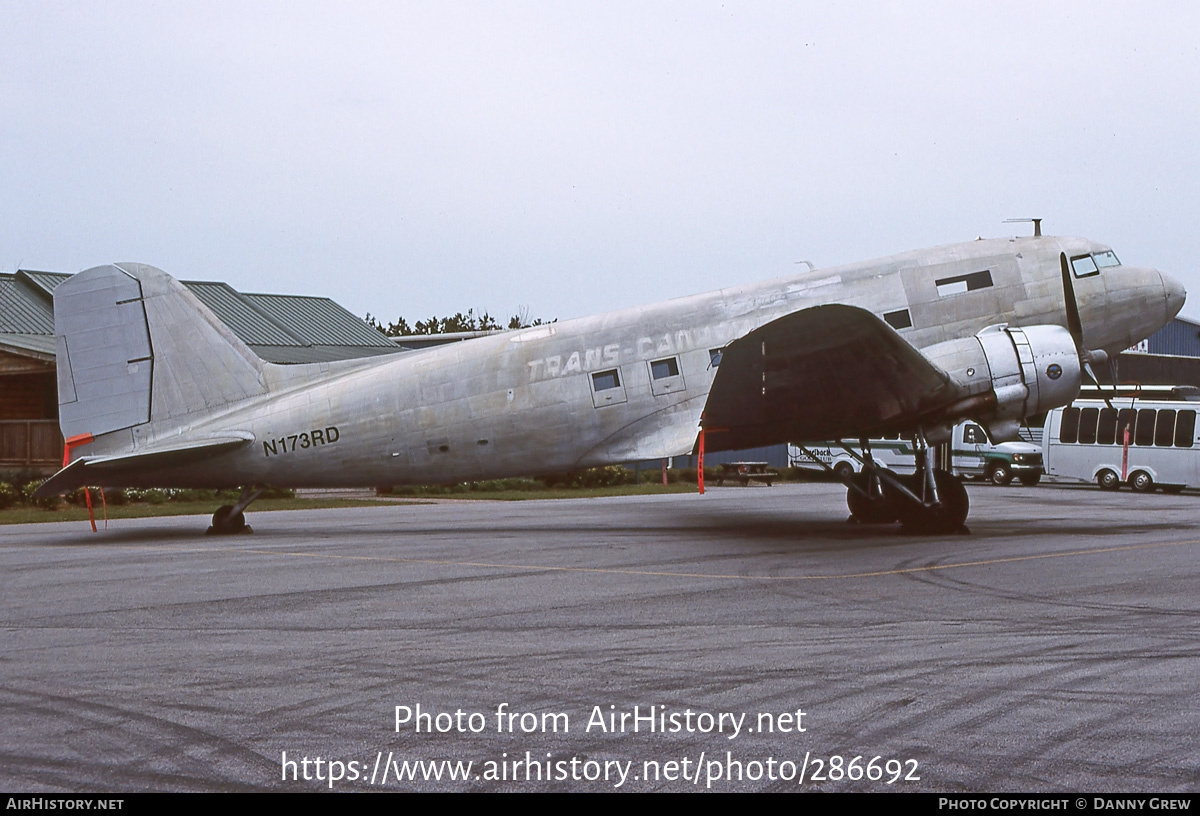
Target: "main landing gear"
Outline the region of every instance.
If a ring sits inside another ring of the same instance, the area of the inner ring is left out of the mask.
[[[862,471],[840,480],[847,486],[847,504],[851,514],[849,521],[864,524],[882,524],[900,522],[903,532],[913,534],[942,535],[969,531],[964,524],[970,508],[968,496],[961,482],[947,471],[933,467],[933,454],[920,431],[914,440],[916,459],[916,470],[912,476],[901,476],[877,464],[872,458],[868,439],[860,439],[862,457],[844,445],[845,451],[860,461]]]
[[[249,534],[253,532],[252,527],[245,522],[244,510],[265,491],[265,487],[255,486],[249,486],[243,489],[236,504],[220,506],[212,517],[212,525],[206,530],[206,535],[220,535]]]

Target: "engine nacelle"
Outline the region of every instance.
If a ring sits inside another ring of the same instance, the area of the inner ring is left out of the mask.
[[[1078,396],[1082,377],[1082,367],[1074,341],[1066,328],[1051,324],[1019,328],[1002,325],[988,327],[975,336],[941,343],[923,350],[927,357],[948,372],[969,395],[956,406],[960,416],[970,416],[985,426],[990,437],[997,442],[1017,439],[1020,422],[1026,417],[1068,404]]]

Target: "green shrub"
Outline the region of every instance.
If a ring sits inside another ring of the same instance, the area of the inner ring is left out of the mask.
[[[42,483],[39,479],[27,483],[21,488],[21,492],[24,503],[47,510],[52,510],[57,509],[60,503],[60,497],[56,495],[40,498],[34,498],[33,494]]]
[[[18,503],[22,498],[20,491],[15,486],[8,482],[0,482],[0,509],[6,509]]]

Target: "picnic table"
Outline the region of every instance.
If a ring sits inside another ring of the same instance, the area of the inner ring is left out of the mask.
[[[732,462],[720,464],[717,479],[718,486],[722,485],[726,479],[735,480],[743,486],[747,486],[752,481],[763,481],[770,487],[774,479],[779,478],[779,472],[768,469],[768,462]]]

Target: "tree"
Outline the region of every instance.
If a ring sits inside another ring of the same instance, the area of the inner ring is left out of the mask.
[[[540,318],[530,320],[528,307],[522,306],[508,321],[506,326],[502,326],[496,319],[486,312],[476,316],[473,309],[468,309],[468,313],[457,312],[453,317],[445,318],[431,317],[425,320],[419,320],[411,325],[402,317],[386,326],[368,312],[365,319],[366,323],[389,337],[500,330],[504,328],[513,329],[525,328],[555,321],[544,321]]]

